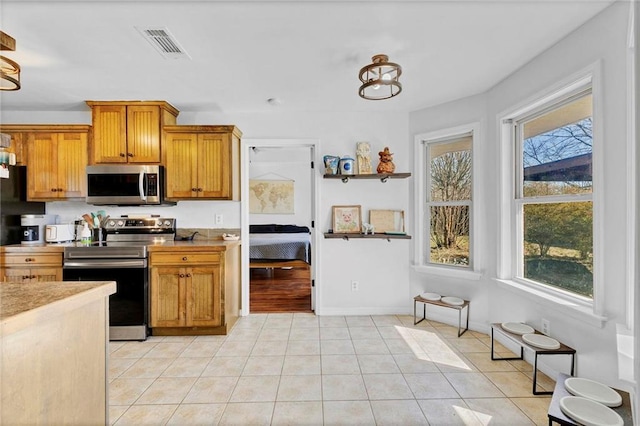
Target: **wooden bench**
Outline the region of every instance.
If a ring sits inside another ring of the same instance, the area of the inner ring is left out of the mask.
[[[469,313],[470,301],[464,300],[462,305],[453,305],[445,303],[441,301],[437,301],[425,299],[420,296],[416,296],[414,299],[414,326],[426,319],[426,305],[429,304],[443,307],[453,309],[458,311],[458,338],[462,335],[468,330],[469,324]],[[416,307],[417,303],[423,303],[423,318],[416,322]],[[466,325],[463,331],[461,328],[461,313],[466,307]]]
[[[523,353],[525,347],[534,352],[533,379],[533,395],[552,395],[553,391],[537,391],[537,370],[538,357],[544,355],[571,355],[571,366],[570,373],[573,377],[575,369],[575,358],[576,350],[562,343],[558,349],[545,349],[530,345],[523,340],[521,335],[509,332],[502,328],[501,323],[493,323],[491,326],[491,360],[524,360]],[[501,358],[495,357],[494,346],[494,331],[498,332],[513,342],[520,346],[520,357],[513,357]],[[543,334],[536,330],[535,334]]]

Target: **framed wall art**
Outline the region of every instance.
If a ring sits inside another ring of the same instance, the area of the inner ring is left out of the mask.
[[[400,233],[405,232],[404,227],[404,211],[400,210],[369,210],[369,222],[374,228],[374,232],[379,233],[389,232]]]
[[[361,233],[362,228],[361,223],[361,205],[354,205],[350,206],[332,206],[332,223],[334,233]]]

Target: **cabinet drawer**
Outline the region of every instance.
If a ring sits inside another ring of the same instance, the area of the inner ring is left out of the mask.
[[[160,264],[181,265],[196,265],[216,263],[220,263],[220,253],[214,252],[200,252],[196,253],[151,253],[150,261],[152,266],[156,266]]]
[[[52,253],[50,254],[5,254],[4,259],[4,265],[9,266],[24,266],[28,267],[35,266],[62,266],[62,255],[59,253]]]

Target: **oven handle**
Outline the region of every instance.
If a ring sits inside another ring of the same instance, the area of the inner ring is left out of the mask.
[[[68,262],[63,262],[63,269],[95,269],[107,267],[111,268],[115,267],[126,268],[143,268],[147,267],[147,262],[145,259],[131,260],[113,259],[115,260],[100,260]]]

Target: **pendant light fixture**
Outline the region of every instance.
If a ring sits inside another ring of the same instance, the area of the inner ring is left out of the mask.
[[[359,73],[359,77],[362,83],[359,89],[359,94],[362,98],[372,100],[379,100],[391,98],[399,94],[402,90],[402,86],[399,81],[399,77],[402,72],[400,65],[388,61],[388,56],[383,54],[379,54],[372,57],[372,63],[362,68]]]
[[[19,90],[21,86],[20,83],[20,68],[19,64],[4,56],[0,56],[0,90],[6,91]],[[15,51],[15,39],[1,31],[0,32],[0,50],[4,50]]]

